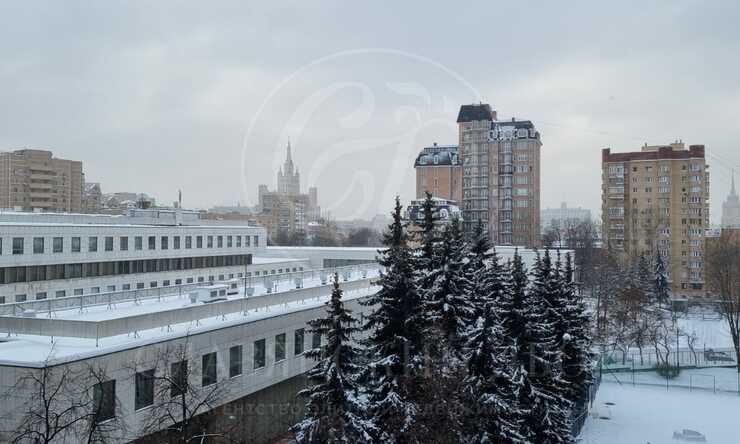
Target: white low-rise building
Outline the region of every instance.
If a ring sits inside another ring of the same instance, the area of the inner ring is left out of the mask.
[[[301,271],[308,268],[308,261],[297,258],[280,259],[260,257],[266,250],[266,234],[263,227],[227,225],[198,219],[197,213],[153,210],[145,211],[137,210],[126,216],[15,213],[0,214],[0,304],[5,303],[136,290],[158,291],[153,289],[231,279]]]

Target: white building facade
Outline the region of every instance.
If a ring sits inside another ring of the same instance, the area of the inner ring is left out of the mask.
[[[282,260],[254,258],[266,251],[266,233],[263,227],[208,224],[197,219],[181,224],[171,224],[167,217],[160,220],[149,213],[133,217],[57,215],[0,215],[0,303],[19,302],[111,292],[138,290],[184,285],[261,275],[300,271],[308,267],[308,262],[298,259]]]

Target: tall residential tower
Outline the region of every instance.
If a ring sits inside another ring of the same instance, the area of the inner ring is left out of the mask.
[[[624,256],[625,261],[636,261],[641,254],[651,258],[659,253],[666,261],[670,284],[674,298],[695,297],[705,297],[705,231],[709,226],[709,173],[705,158],[705,146],[692,144],[687,150],[681,141],[662,146],[643,146],[639,152],[611,153],[610,148],[602,151],[602,205],[603,237],[606,246]]]
[[[457,120],[459,131],[459,155],[462,160],[462,177],[461,190],[464,227],[468,231],[480,220],[487,224],[492,242],[498,245],[516,245],[535,247],[540,246],[540,154],[541,146],[540,135],[531,121],[513,119],[502,121],[497,120],[497,113],[487,104],[461,105]]]

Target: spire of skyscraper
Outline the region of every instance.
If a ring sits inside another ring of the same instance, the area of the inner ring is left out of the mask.
[[[294,167],[291,154],[291,147],[290,140],[288,140],[286,151],[287,151],[286,159],[284,165],[284,173],[287,175],[292,175],[294,170]]]
[[[732,196],[736,196],[737,195],[735,185],[734,172],[734,168],[731,172],[731,194]]]

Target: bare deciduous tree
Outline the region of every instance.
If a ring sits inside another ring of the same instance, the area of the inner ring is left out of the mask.
[[[120,403],[115,393],[107,393],[104,397],[101,383],[110,383],[105,368],[89,364],[69,363],[54,365],[48,357],[41,368],[30,370],[18,380],[14,387],[6,395],[6,402],[13,402],[20,399],[24,400],[19,409],[12,413],[20,417],[15,430],[3,432],[5,440],[15,443],[47,443],[66,442],[99,443],[114,442],[124,435],[125,427],[120,417],[116,412],[120,411]]]
[[[740,360],[740,239],[730,231],[724,230],[719,238],[712,243],[712,247],[707,249],[707,260],[706,275],[709,286],[714,295],[718,299],[721,316],[728,325],[736,356],[736,361]],[[740,374],[740,362],[737,362],[737,370]]]
[[[153,399],[147,419],[141,430],[143,436],[156,435],[159,442],[165,442],[185,444],[192,441],[194,437],[206,434],[223,436],[223,431],[207,432],[212,422],[209,416],[223,401],[228,390],[229,381],[226,377],[219,379],[217,368],[211,369],[216,372],[216,379],[211,379],[204,375],[204,369],[194,365],[190,343],[187,339],[179,344],[168,344],[158,351],[153,362],[137,362],[131,368],[134,375],[138,372],[147,371],[153,385]]]

